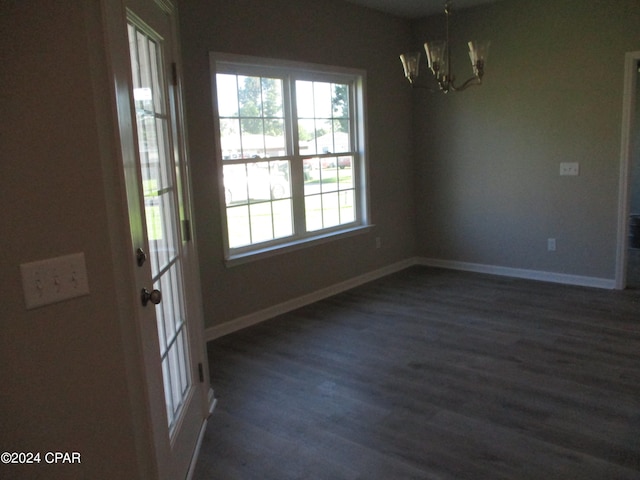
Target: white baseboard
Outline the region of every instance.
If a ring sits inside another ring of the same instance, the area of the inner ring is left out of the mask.
[[[426,258],[418,258],[415,264],[426,266],[488,274],[556,283],[571,285],[609,289],[615,289],[615,279],[608,279],[604,278],[573,275],[535,270],[521,269],[456,261]]]
[[[541,271],[455,261],[420,257],[413,257],[374,271],[273,306],[238,318],[220,325],[205,329],[205,341],[209,342],[215,339],[318,301],[415,265],[428,266],[456,270],[473,272],[563,284],[608,289],[615,289],[615,279],[600,278]]]
[[[220,337],[259,323],[277,316],[283,314],[343,292],[377,279],[397,272],[416,264],[416,259],[411,259],[401,261],[374,271],[339,283],[267,308],[238,318],[220,325],[212,327],[206,329],[204,335],[205,341],[208,342]]]

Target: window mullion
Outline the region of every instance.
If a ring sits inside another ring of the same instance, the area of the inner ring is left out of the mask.
[[[295,79],[292,75],[287,75],[285,83],[286,94],[285,97],[285,107],[287,111],[285,122],[289,122],[286,126],[288,134],[287,136],[288,146],[292,152],[291,161],[291,184],[293,203],[294,236],[298,236],[302,235],[306,232],[304,200],[304,175],[303,160],[300,154],[298,134],[298,128],[296,100]]]

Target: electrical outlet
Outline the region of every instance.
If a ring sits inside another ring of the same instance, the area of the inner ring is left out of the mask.
[[[31,309],[41,306],[54,303],[68,299],[89,294],[89,290],[84,253],[78,253],[24,264],[20,265],[25,301],[27,309]]]
[[[548,238],[547,241],[547,247],[548,251],[553,252],[551,251],[556,251],[556,239],[554,238]]]
[[[381,236],[380,238],[379,236],[375,238],[375,245],[376,249],[382,248],[381,247],[382,243]]]
[[[579,176],[579,162],[560,162],[560,176]]]

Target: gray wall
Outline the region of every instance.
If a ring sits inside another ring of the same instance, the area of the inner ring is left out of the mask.
[[[146,418],[133,391],[143,388],[141,371],[134,385],[126,381],[132,374],[125,359],[127,345],[137,345],[135,324],[119,294],[122,286],[131,300],[135,286],[128,283],[111,252],[118,250],[113,239],[128,240],[117,225],[126,225],[126,216],[117,208],[119,196],[114,184],[118,171],[113,155],[115,148],[99,3],[95,0],[70,2],[0,1],[0,59],[0,205],[0,444],[5,452],[42,452],[40,465],[0,465],[0,478],[112,479],[144,477],[152,459],[141,452],[137,428],[146,424]],[[84,251],[91,295],[29,310],[25,309],[19,265],[23,263]],[[81,464],[47,465],[44,456],[47,451],[80,452]],[[129,247],[120,257],[125,262],[131,261]]]
[[[492,39],[484,86],[448,96],[416,92],[415,125],[415,166],[417,199],[418,253],[424,257],[613,279],[615,266],[624,53],[640,49],[640,4],[635,0],[512,0],[460,12],[452,18],[452,34],[457,39],[453,70],[462,80],[471,72],[464,41],[479,38]],[[444,19],[430,18],[414,25],[415,41],[427,39],[429,32],[442,32]],[[580,162],[580,177],[559,177],[559,162]],[[547,238],[557,238],[557,252],[547,252]]]
[[[195,2],[184,0],[180,5],[186,101],[190,153],[193,167],[197,230],[206,323],[210,327],[320,289],[412,256],[415,238],[412,181],[411,125],[410,88],[405,84],[398,56],[410,42],[410,30],[407,22],[337,0],[222,0]],[[219,198],[217,187],[209,58],[210,51],[252,55],[365,69],[367,73],[370,196],[372,217],[375,228],[369,233],[229,268],[224,265]],[[377,235],[382,238],[382,249],[374,248]]]

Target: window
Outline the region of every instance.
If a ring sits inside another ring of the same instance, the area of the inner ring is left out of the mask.
[[[214,112],[219,160],[218,170],[221,181],[226,258],[231,259],[261,253],[356,231],[367,226],[364,143],[364,73],[354,70],[251,58],[212,54]]]

